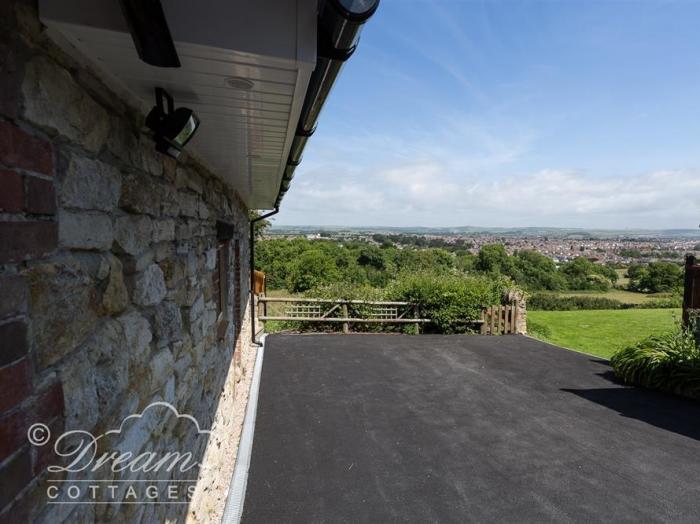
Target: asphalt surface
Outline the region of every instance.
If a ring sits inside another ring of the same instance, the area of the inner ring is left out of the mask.
[[[700,522],[700,403],[614,383],[606,361],[544,344],[525,337],[360,335],[276,335],[267,337],[252,459],[243,516],[246,523],[302,522]]]

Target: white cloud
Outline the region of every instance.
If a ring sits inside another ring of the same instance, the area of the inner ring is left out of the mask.
[[[563,169],[524,169],[537,145],[538,135],[512,121],[483,122],[459,113],[435,119],[430,131],[412,129],[382,130],[362,129],[348,132],[342,141],[321,137],[312,144],[284,201],[278,220],[279,224],[300,224],[438,226],[476,225],[481,226],[541,226],[623,228],[694,228],[700,221],[700,169],[654,171],[645,173],[596,176],[579,170]]]
[[[423,162],[414,166],[404,165],[367,172],[363,177],[353,176],[342,182],[324,176],[323,169],[303,175],[306,180],[287,195],[284,223],[307,224],[316,223],[358,225],[454,225],[517,226],[539,225],[579,227],[641,228],[693,228],[700,222],[700,171],[661,171],[636,175],[595,178],[576,171],[545,170],[520,176],[486,177],[450,172],[440,163]]]

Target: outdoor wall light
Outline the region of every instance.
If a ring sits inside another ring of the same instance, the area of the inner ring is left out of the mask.
[[[154,133],[154,140],[156,144],[156,150],[173,158],[177,159],[184,147],[198,129],[200,122],[198,118],[191,109],[183,108],[174,109],[174,100],[164,89],[157,87],[155,91],[156,95],[156,104],[146,118],[146,124]],[[167,113],[164,107],[164,99],[167,99]]]

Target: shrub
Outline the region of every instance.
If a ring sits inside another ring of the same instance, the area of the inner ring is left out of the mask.
[[[551,335],[551,331],[550,327],[545,324],[530,320],[527,320],[527,331],[530,336],[543,340],[547,340]]]
[[[650,337],[639,343],[621,350],[614,354],[610,361],[616,376],[628,383],[666,391],[700,399],[700,353],[693,335],[693,329],[680,328],[675,331]]]
[[[412,302],[420,305],[421,316],[431,319],[431,323],[425,326],[427,331],[443,333],[462,333],[474,331],[473,321],[478,320],[484,307],[501,303],[503,296],[508,289],[513,287],[511,281],[502,277],[498,278],[482,276],[438,275],[426,272],[401,274],[387,289],[387,297],[392,300]]]
[[[386,300],[386,292],[383,288],[379,288],[368,285],[350,285],[342,283],[335,283],[317,287],[305,293],[306,297],[336,300],[381,301]],[[399,324],[368,323],[364,324],[354,323],[349,327],[353,330],[367,332],[402,331],[403,326]],[[303,325],[298,329],[314,331],[321,329],[328,331],[342,331],[342,323],[331,323],[325,324],[309,323]],[[372,310],[369,306],[357,305],[352,305],[350,315],[354,317],[367,317]],[[337,315],[330,316],[340,316],[340,310]]]
[[[635,305],[635,307],[646,309],[659,309],[664,308],[668,309],[675,308],[682,308],[683,299],[681,295],[674,295],[667,298],[661,298],[648,301],[641,304]]]
[[[625,308],[624,304],[617,300],[603,297],[589,296],[564,296],[547,293],[534,293],[528,300],[528,310],[558,311],[585,310],[597,310],[620,309]]]

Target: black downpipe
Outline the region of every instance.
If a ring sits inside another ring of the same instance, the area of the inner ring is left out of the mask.
[[[275,207],[273,211],[250,220],[249,227],[249,252],[250,274],[250,297],[251,319],[251,339],[253,344],[257,344],[255,329],[255,319],[256,315],[255,306],[254,286],[255,278],[254,274],[255,252],[255,236],[254,227],[256,222],[272,216],[279,212],[279,207]]]

